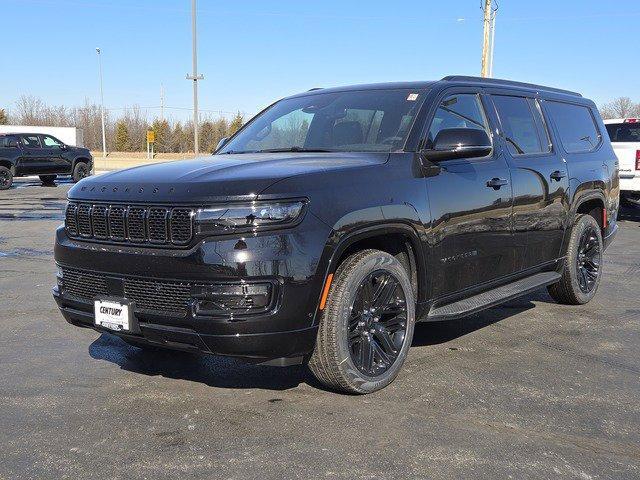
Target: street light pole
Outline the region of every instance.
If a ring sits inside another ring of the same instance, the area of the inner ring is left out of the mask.
[[[204,75],[198,75],[197,70],[197,44],[196,21],[196,0],[192,0],[192,53],[193,71],[192,75],[187,75],[186,78],[193,81],[193,94],[194,104],[193,113],[194,135],[194,149],[196,158],[199,154],[199,147],[198,128],[199,124],[198,105],[198,80],[204,79]]]
[[[101,56],[101,49],[98,47],[96,47],[97,57],[98,55],[99,73],[100,90],[101,102],[101,113],[102,139],[103,155],[103,159],[106,159],[106,145],[105,122],[104,104],[103,89],[102,71]]]

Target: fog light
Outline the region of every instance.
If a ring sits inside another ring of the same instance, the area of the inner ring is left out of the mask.
[[[256,313],[267,310],[271,303],[272,295],[272,284],[268,283],[243,283],[239,284],[224,284],[205,286],[197,286],[193,296],[196,301],[196,313],[201,315],[222,314],[231,314]]]

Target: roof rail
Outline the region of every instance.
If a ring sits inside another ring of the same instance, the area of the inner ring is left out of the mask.
[[[560,93],[582,97],[580,93],[567,90],[544,86],[522,82],[508,80],[471,76],[453,75],[444,77],[440,80],[445,81],[465,81],[489,84],[530,88]]]
[[[313,91],[320,90],[323,88],[321,87],[314,87],[308,90],[309,91]]]

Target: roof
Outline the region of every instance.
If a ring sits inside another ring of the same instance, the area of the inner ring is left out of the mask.
[[[466,85],[472,85],[480,87],[488,86],[504,87],[549,92],[553,93],[577,97],[583,97],[580,93],[568,90],[523,82],[501,79],[456,75],[443,77],[440,81],[417,81],[365,84],[343,86],[327,88],[315,87],[305,92],[293,95],[287,98],[301,97],[318,93],[331,93],[351,91],[374,90],[409,89],[421,90],[438,84],[441,85],[448,83]]]

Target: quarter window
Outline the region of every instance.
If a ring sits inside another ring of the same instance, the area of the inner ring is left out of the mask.
[[[24,147],[29,149],[36,148],[40,148],[40,141],[37,135],[25,135],[21,137]]]
[[[552,101],[546,101],[545,105],[558,131],[562,143],[565,149],[569,153],[574,153],[587,152],[593,150],[599,145],[601,138],[593,117],[589,108],[584,106]]]
[[[488,131],[486,120],[479,97],[475,94],[455,94],[447,97],[441,102],[436,112],[428,133],[427,143],[426,147],[430,148],[437,135],[441,130],[453,128],[467,128]]]
[[[506,141],[508,149],[512,155],[537,154],[548,152],[549,148],[548,136],[541,139],[541,134],[545,134],[543,121],[535,105],[533,109],[529,99],[520,97],[495,95],[493,99],[499,118],[502,129],[503,137]]]

